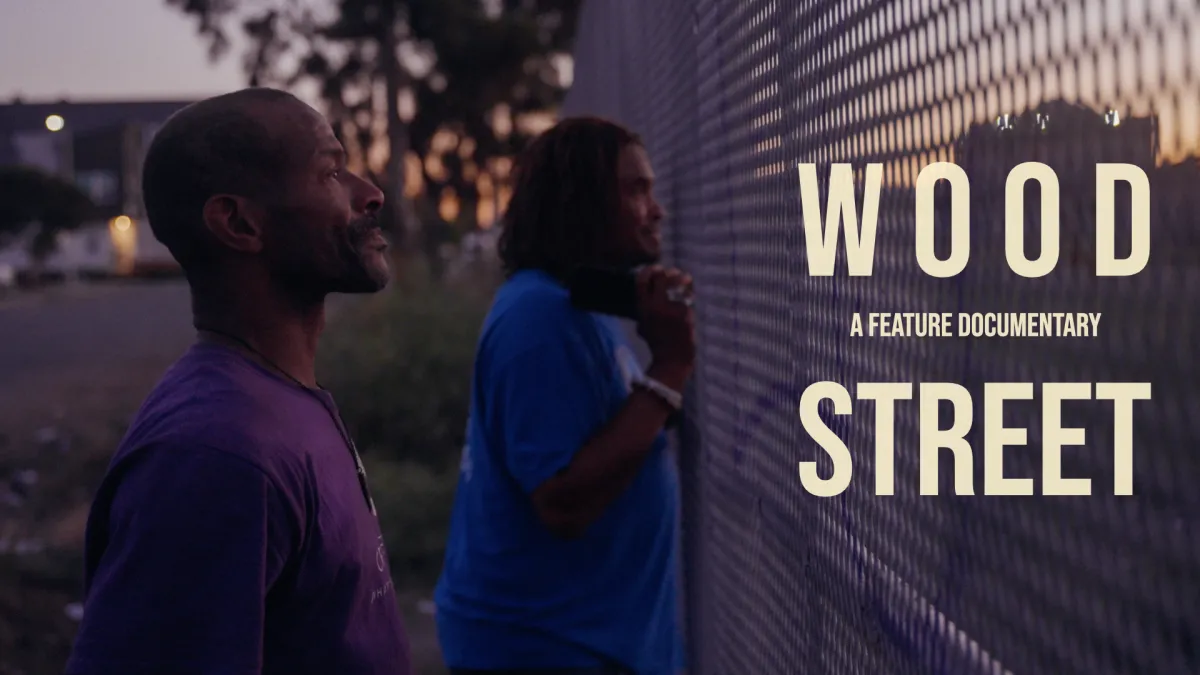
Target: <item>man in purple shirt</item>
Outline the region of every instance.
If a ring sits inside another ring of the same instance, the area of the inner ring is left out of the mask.
[[[330,395],[315,382],[314,359],[327,293],[375,293],[389,281],[384,241],[374,220],[383,199],[378,188],[346,170],[344,150],[320,114],[287,93],[266,89],[248,89],[199,102],[177,113],[156,135],[144,160],[143,193],[151,229],[183,267],[189,283],[199,341],[171,367],[144,403],[115,454],[93,504],[86,532],[85,612],[67,670],[69,675],[236,675],[269,674],[408,675],[408,649],[365,472]]]

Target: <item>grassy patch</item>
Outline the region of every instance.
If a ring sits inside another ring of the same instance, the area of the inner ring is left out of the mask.
[[[347,424],[363,452],[369,476],[409,632],[416,672],[428,675],[443,673],[432,615],[420,610],[440,570],[465,431],[475,345],[497,281],[493,278],[463,278],[454,283],[434,283],[418,271],[405,276],[387,292],[339,311],[327,331],[318,368],[322,383],[333,392]]]
[[[0,491],[6,497],[0,508],[0,675],[46,675],[62,672],[78,626],[68,612],[81,598],[81,578],[84,529],[92,496],[131,416],[167,363],[53,374],[15,390],[7,390],[0,397]]]

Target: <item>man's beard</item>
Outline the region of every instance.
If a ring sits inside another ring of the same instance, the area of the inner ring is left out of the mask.
[[[340,257],[342,261],[344,274],[333,284],[337,287],[330,292],[355,293],[371,293],[381,290],[387,285],[390,275],[386,253],[386,249],[377,249],[374,239],[382,234],[378,220],[375,216],[365,216],[354,220],[346,227],[346,236],[340,243]]]
[[[353,294],[377,292],[387,285],[390,275],[385,251],[375,250],[372,240],[380,230],[377,218],[367,216],[353,220],[345,226],[326,233],[324,239],[310,240],[306,245],[299,242],[289,243],[290,255],[286,254],[275,265],[275,272],[283,282],[301,295],[321,298],[330,293],[344,293]],[[287,213],[279,213],[274,223],[278,228],[275,232],[286,232]]]
[[[625,266],[629,268],[633,268],[660,263],[662,258],[661,251],[652,252],[641,247],[626,253]]]

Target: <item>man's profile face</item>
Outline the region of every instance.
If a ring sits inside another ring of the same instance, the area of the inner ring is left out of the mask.
[[[640,144],[629,144],[621,150],[617,164],[617,182],[619,199],[618,216],[614,229],[614,252],[621,262],[631,267],[658,262],[661,256],[661,222],[665,213],[653,196],[654,176],[647,153]]]
[[[390,276],[386,241],[376,220],[384,200],[382,193],[376,186],[346,169],[346,153],[325,118],[307,106],[300,104],[280,113],[277,128],[296,151],[286,176],[280,176],[279,193],[267,206],[268,220],[264,235],[264,249],[274,273],[288,284],[314,294],[375,292],[387,285]]]

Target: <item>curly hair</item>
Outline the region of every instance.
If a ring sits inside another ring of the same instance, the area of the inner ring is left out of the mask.
[[[502,232],[497,246],[507,276],[524,269],[538,269],[562,279],[578,266],[593,263],[602,253],[619,210],[619,188],[617,180],[618,156],[626,146],[643,144],[638,135],[616,123],[596,117],[572,117],[561,121],[531,142],[518,158],[514,171],[514,189],[501,222]]]

